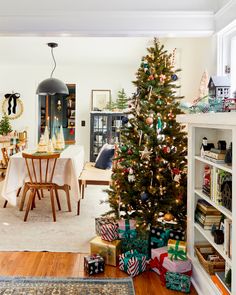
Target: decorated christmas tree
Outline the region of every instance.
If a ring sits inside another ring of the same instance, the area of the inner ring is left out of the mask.
[[[126,94],[123,88],[119,91],[118,92],[118,97],[116,101],[116,107],[120,110],[125,110],[128,106],[128,99]]]
[[[126,117],[122,118],[123,125],[121,129],[121,142],[116,151],[113,165],[112,184],[108,190],[109,201],[111,209],[110,213],[115,213],[116,217],[135,218],[140,227],[147,228],[151,225],[157,225],[160,217],[164,215],[169,220],[174,219],[178,224],[185,225],[186,215],[186,188],[187,184],[186,173],[186,146],[187,140],[182,126],[176,120],[176,115],[181,113],[179,106],[179,97],[176,97],[175,75],[177,71],[174,70],[173,60],[173,56],[167,52],[157,39],[154,39],[154,45],[147,49],[148,53],[142,60],[141,65],[136,74],[136,81],[132,82],[137,86],[137,91],[129,102],[129,110]]]
[[[8,135],[11,131],[12,133],[12,128],[10,122],[9,117],[5,114],[2,118],[0,122],[0,134],[6,136],[4,135]]]

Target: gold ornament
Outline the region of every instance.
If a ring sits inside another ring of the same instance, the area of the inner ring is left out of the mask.
[[[149,151],[147,147],[144,147],[146,148],[142,151],[140,151],[141,157],[141,159],[145,159],[150,160],[150,156],[152,153],[152,149],[150,150]]]
[[[164,220],[167,221],[171,221],[175,218],[174,217],[171,213],[166,213],[164,216]]]

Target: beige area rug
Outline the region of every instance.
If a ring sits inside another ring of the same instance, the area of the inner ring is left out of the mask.
[[[57,222],[53,222],[51,209],[50,200],[47,196],[41,200],[36,199],[36,209],[30,211],[27,222],[23,222],[24,211],[19,211],[18,207],[14,207],[8,204],[7,208],[3,208],[4,201],[1,197],[0,204],[0,251],[37,251],[72,252],[89,253],[89,242],[95,235],[95,219],[110,208],[107,203],[100,205],[100,200],[105,200],[108,196],[102,191],[108,187],[104,186],[88,186],[85,191],[85,198],[81,200],[80,211],[80,216],[76,215],[77,204],[71,195],[72,207],[73,212],[68,212],[66,200],[64,192],[60,192],[60,199],[62,211],[56,211]]]

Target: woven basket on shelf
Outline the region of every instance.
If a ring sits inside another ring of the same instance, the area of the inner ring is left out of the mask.
[[[214,254],[219,256],[223,259],[219,253],[214,249],[214,247],[209,244],[205,245],[195,245],[195,251],[200,263],[201,263],[205,270],[211,275],[215,274],[215,272],[220,272],[225,270],[225,261],[216,262],[210,261],[207,260],[207,256],[210,254]]]

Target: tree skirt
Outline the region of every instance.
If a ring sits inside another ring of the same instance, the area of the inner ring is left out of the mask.
[[[89,241],[95,236],[95,217],[99,216],[110,209],[108,204],[100,204],[100,200],[105,200],[108,195],[102,191],[108,186],[88,186],[85,190],[85,198],[80,201],[80,216],[76,215],[77,203],[71,195],[72,208],[72,212],[68,212],[66,197],[63,191],[59,191],[59,196],[62,209],[61,211],[56,210],[57,221],[53,223],[51,208],[50,197],[47,195],[41,200],[36,199],[36,209],[30,210],[27,222],[23,221],[25,211],[19,211],[18,207],[14,207],[7,203],[7,208],[3,208],[4,199],[0,199],[0,237],[1,235],[0,251],[39,251],[62,252],[73,252],[88,253],[90,249]]]
[[[135,294],[133,286],[133,282],[131,278],[114,279],[80,278],[59,278],[43,277],[45,278],[37,277],[0,277],[0,295],[36,294],[34,295],[80,295],[84,294],[89,295],[113,295],[117,294],[122,295],[133,295]]]

